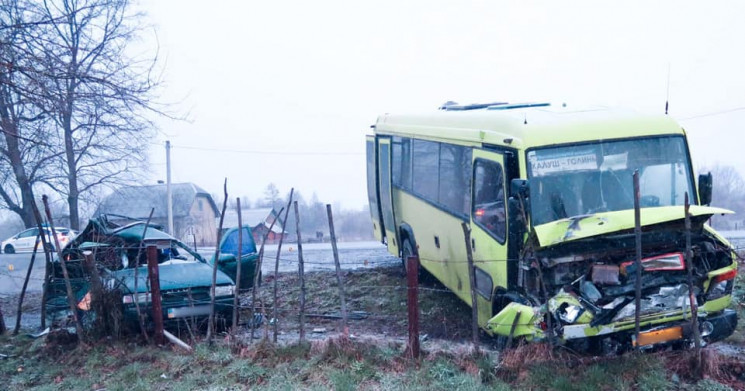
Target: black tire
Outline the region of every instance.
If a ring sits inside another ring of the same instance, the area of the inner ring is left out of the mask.
[[[9,254],[14,254],[15,252],[15,250],[13,246],[9,244],[7,245],[6,245],[4,249],[4,253]]]
[[[403,242],[402,247],[402,265],[405,272],[407,271],[407,261],[408,257],[417,255],[414,245],[411,243],[410,239],[406,238]]]

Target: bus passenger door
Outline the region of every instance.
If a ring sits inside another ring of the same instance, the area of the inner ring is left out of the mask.
[[[374,236],[378,241],[383,242],[384,234],[383,230],[380,205],[379,201],[378,182],[378,172],[377,168],[378,164],[375,136],[369,135],[366,138],[366,163],[368,200],[369,204]]]
[[[380,203],[380,207],[384,232],[389,252],[393,254],[398,254],[399,246],[397,235],[397,229],[395,224],[392,197],[391,170],[391,138],[386,138],[378,137],[378,168]]]
[[[507,288],[507,273],[509,261],[507,257],[507,220],[505,170],[505,159],[503,154],[479,149],[473,149],[473,168],[471,210],[471,240],[470,245],[474,261],[479,323],[483,327],[492,316],[492,295],[496,287]]]

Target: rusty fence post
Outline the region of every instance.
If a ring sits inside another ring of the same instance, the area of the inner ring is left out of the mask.
[[[341,271],[336,238],[333,220],[332,209],[330,204],[326,204],[329,225],[331,242],[335,264],[336,275],[340,298],[341,304],[341,310],[343,326],[343,336],[349,336],[348,316],[345,298],[345,292],[343,280],[341,275]]]
[[[300,225],[300,220],[298,206],[298,202],[294,200],[294,209],[296,221],[296,225],[298,245],[298,270],[300,283],[299,302],[300,306],[299,321],[299,341],[302,342],[305,338],[305,307],[306,291],[304,275],[304,263]]]
[[[635,235],[635,263],[636,267],[635,298],[635,335],[636,347],[639,348],[640,322],[640,307],[641,303],[642,277],[642,239],[640,215],[640,194],[639,171],[635,170],[633,174],[634,200],[634,209],[635,227],[634,231]]]
[[[148,274],[150,285],[150,295],[153,321],[155,329],[154,336],[155,343],[162,346],[165,342],[163,330],[163,317],[159,279],[159,267],[157,257],[157,246],[149,245],[146,250],[148,269]]]
[[[464,221],[462,227],[464,234],[468,267],[470,286],[470,292],[472,308],[472,341],[475,351],[479,352],[479,342],[478,319],[478,305],[476,293],[475,272],[471,246],[470,229]]]
[[[419,260],[417,256],[411,256],[406,259],[407,283],[407,299],[408,321],[408,341],[407,352],[411,359],[419,359],[420,354],[419,335],[419,318],[418,295],[418,272]]]

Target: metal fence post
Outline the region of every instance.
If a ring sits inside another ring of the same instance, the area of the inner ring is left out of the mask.
[[[635,263],[636,267],[635,304],[635,334],[637,349],[640,333],[640,308],[642,281],[642,265],[641,261],[642,255],[642,239],[640,215],[640,196],[639,171],[635,169],[633,176],[634,198],[635,236]]]

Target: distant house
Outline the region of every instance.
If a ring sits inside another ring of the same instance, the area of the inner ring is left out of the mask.
[[[270,231],[269,228],[278,216],[276,211],[272,208],[262,208],[258,209],[242,210],[242,224],[251,227],[252,235],[256,244],[260,245],[265,235],[267,235],[267,243],[277,243],[282,236],[282,221],[278,219]],[[238,218],[236,210],[227,210],[223,222],[223,229],[225,229],[238,226]]]
[[[172,190],[174,231],[172,235],[191,245],[197,244],[198,246],[215,245],[217,233],[216,217],[220,217],[217,206],[209,193],[200,187],[192,183],[178,183],[170,185]],[[127,217],[146,221],[152,208],[154,209],[151,223],[162,226],[164,230],[168,230],[167,191],[165,183],[156,185],[125,187],[117,190],[106,198],[99,206],[94,215],[108,214],[111,221],[119,219],[125,222]],[[117,215],[122,217],[111,216]]]

